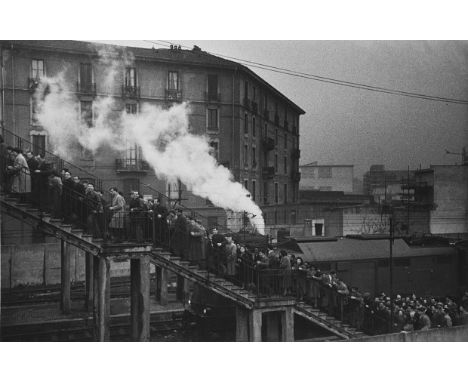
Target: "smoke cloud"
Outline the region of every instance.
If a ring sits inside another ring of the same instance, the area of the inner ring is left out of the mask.
[[[67,159],[74,159],[83,148],[95,153],[100,149],[110,148],[123,152],[130,143],[140,146],[144,158],[153,169],[156,176],[171,182],[179,180],[195,195],[208,199],[216,206],[236,212],[247,212],[251,223],[260,233],[264,233],[264,222],[260,208],[250,199],[248,191],[240,183],[235,182],[230,171],[218,163],[211,153],[211,149],[207,136],[191,134],[188,118],[190,106],[185,103],[176,105],[166,110],[153,105],[142,103],[139,114],[128,114],[117,106],[113,97],[99,95],[93,103],[94,124],[91,128],[82,119],[79,101],[67,85],[66,70],[54,77],[44,78],[35,94],[39,121],[49,134],[50,140],[56,154]],[[103,79],[99,84],[107,95],[112,93],[118,77],[123,75],[125,66],[130,65],[133,59],[125,53],[118,53],[112,50],[99,51],[100,61],[99,68],[104,68]]]

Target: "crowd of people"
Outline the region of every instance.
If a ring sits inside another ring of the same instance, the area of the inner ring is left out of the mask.
[[[350,288],[338,278],[335,271],[324,272],[283,249],[268,246],[254,247],[246,245],[240,241],[236,243],[232,234],[222,234],[214,227],[210,233],[194,216],[186,216],[182,208],[168,208],[158,199],[146,199],[137,191],[132,191],[127,197],[114,186],[109,189],[109,202],[105,197],[103,191],[95,188],[95,184],[79,177],[64,167],[59,173],[51,163],[47,163],[42,155],[35,155],[30,151],[25,153],[20,149],[5,145],[0,135],[0,185],[3,193],[16,194],[24,201],[31,202],[54,218],[81,228],[93,237],[120,242],[128,240],[139,242],[152,241],[169,248],[182,259],[215,273],[261,295],[291,295],[346,321],[356,328],[375,334],[391,331],[408,331],[468,324],[468,292],[457,302],[452,298],[405,296],[398,295],[392,300],[383,293],[373,299],[369,293],[362,293],[355,288]]]

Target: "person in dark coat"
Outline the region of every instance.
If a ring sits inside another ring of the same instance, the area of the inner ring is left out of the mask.
[[[212,228],[211,244],[208,262],[208,266],[212,271],[218,272],[219,267],[222,261],[222,254],[224,249],[223,248],[226,242],[226,239],[224,235],[220,234],[216,228]]]
[[[29,168],[31,180],[31,202],[36,203],[37,203],[38,185],[38,175],[36,171],[39,167],[39,163],[38,161],[31,151],[27,151],[29,152],[26,152],[26,160]]]
[[[7,146],[4,142],[3,136],[1,134],[0,137],[0,189],[2,192],[5,191],[6,186],[5,179],[6,181],[5,174],[6,176],[7,161],[8,153]]]
[[[182,257],[180,258],[185,258],[187,255],[187,245],[188,245],[187,241],[188,235],[188,222],[181,208],[176,208],[176,219],[174,225],[174,235],[173,248],[176,255]]]
[[[153,219],[155,240],[159,243],[167,243],[168,228],[167,219],[168,211],[166,207],[162,205],[160,199],[155,199],[152,207],[153,215]]]
[[[73,176],[72,181],[73,179],[73,189],[70,195],[73,195],[72,200],[72,206],[73,220],[76,221],[79,225],[83,226],[83,222],[86,218],[83,201],[84,200],[86,188],[81,182],[78,176]]]
[[[49,189],[51,200],[52,218],[59,219],[62,217],[61,205],[62,195],[62,183],[61,178],[58,172],[54,170],[49,178]]]
[[[62,180],[63,184],[62,198],[63,216],[65,223],[73,223],[73,205],[74,183],[70,172],[66,171]]]
[[[101,199],[97,192],[94,189],[94,185],[89,182],[86,192],[84,202],[87,206],[86,210],[88,215],[86,221],[86,233],[93,235],[94,238],[98,238],[102,236],[98,220],[98,214],[103,212],[103,207],[101,203]]]
[[[144,225],[146,212],[146,205],[141,195],[136,191],[131,192],[131,199],[129,203],[129,213],[132,239],[138,242],[143,242]]]

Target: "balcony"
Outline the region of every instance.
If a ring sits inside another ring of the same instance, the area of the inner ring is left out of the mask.
[[[251,106],[251,102],[249,98],[245,97],[243,99],[243,106],[248,110],[250,110]]]
[[[126,99],[139,99],[140,97],[140,87],[138,86],[136,86],[122,85],[122,97]]]
[[[264,110],[263,114],[265,121],[269,121],[269,110],[265,109]]]
[[[274,178],[275,173],[275,169],[273,166],[269,166],[267,167],[263,167],[262,170],[262,176],[265,178],[270,179]]]
[[[83,83],[77,82],[76,85],[77,92],[79,96],[86,96],[95,97],[96,95],[96,83]]]
[[[34,93],[38,86],[39,86],[40,82],[40,78],[28,78],[28,88],[30,92]]]
[[[149,171],[150,169],[149,165],[146,161],[139,159],[120,158],[115,160],[115,168],[117,172],[117,173],[132,172],[141,172],[145,173]]]
[[[177,89],[166,89],[165,92],[165,97],[166,101],[177,102],[181,102],[182,100],[182,94],[181,90]]]
[[[258,103],[254,101],[252,101],[251,104],[251,109],[253,113],[257,114],[258,112]]]
[[[267,137],[262,140],[262,143],[265,150],[270,151],[274,149],[275,147],[275,142],[273,138],[271,138]]]
[[[300,149],[293,149],[291,152],[291,158],[294,159],[299,159],[300,157]]]
[[[301,178],[301,173],[299,172],[292,172],[291,175],[291,180],[296,183],[300,182]]]
[[[275,114],[274,119],[274,124],[277,126],[279,126],[279,115],[277,114]]]
[[[206,92],[204,93],[205,97],[205,101],[208,102],[217,103],[221,102],[221,94],[219,93],[214,93]]]

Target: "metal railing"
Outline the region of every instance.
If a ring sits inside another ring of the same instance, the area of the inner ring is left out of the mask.
[[[73,176],[77,176],[82,179],[85,179],[94,183],[95,187],[99,190],[102,186],[102,180],[98,178],[93,174],[80,167],[73,164],[46,150],[41,148],[45,155],[44,159],[47,165],[47,171],[51,171],[54,169],[60,172],[65,168],[69,170]],[[20,148],[24,152],[29,150],[34,152],[37,148],[29,140],[19,136],[4,128],[3,131],[3,137],[6,145]]]

